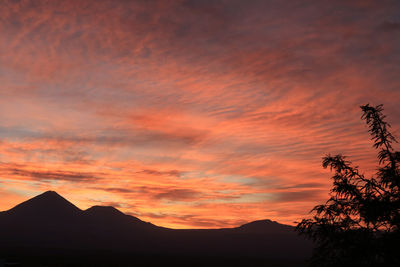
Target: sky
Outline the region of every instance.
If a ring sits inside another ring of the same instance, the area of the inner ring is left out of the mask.
[[[327,200],[332,181],[330,171],[322,168],[321,161],[326,154],[344,154],[367,175],[372,175],[377,167],[376,155],[359,107],[364,104],[383,104],[394,135],[400,137],[400,0],[359,1],[301,0],[226,0],[185,0],[167,1],[161,0],[33,1],[1,0],[0,10],[0,210],[7,210],[19,203],[48,190],[54,190],[82,209],[95,205],[112,205],[126,213],[161,226],[176,228],[209,228],[234,227],[255,220],[268,219],[292,225],[309,215],[310,208]]]

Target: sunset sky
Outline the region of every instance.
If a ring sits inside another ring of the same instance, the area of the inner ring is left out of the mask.
[[[0,210],[5,210],[46,190],[55,190],[83,210],[93,205],[112,205],[126,213],[161,226],[177,228],[212,228],[237,226],[254,220],[269,219],[292,225],[306,216],[311,208],[327,199],[331,183],[331,172],[322,168],[321,159],[325,154],[345,154],[368,175],[376,169],[375,154],[359,106],[368,103],[374,105],[383,104],[394,134],[400,138],[400,0],[353,1],[309,0],[225,0],[128,1],[106,0],[31,1],[1,0],[0,5]]]

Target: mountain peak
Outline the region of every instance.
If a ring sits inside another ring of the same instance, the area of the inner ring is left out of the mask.
[[[30,201],[42,201],[40,202],[47,201],[55,201],[59,203],[57,204],[64,204],[73,205],[73,204],[60,195],[55,191],[47,191],[34,197],[28,200],[27,202]]]
[[[22,203],[7,211],[9,213],[16,214],[20,214],[34,216],[43,216],[66,215],[82,211],[70,202],[54,191],[47,191]]]
[[[259,220],[244,224],[237,228],[238,229],[243,231],[252,232],[270,232],[289,231],[287,230],[292,231],[293,227],[291,226],[278,223],[278,222],[267,219],[263,220]]]
[[[276,224],[278,223],[269,219],[264,219],[266,220],[259,220],[253,221],[249,223],[244,224],[241,226],[239,227],[246,227],[258,225],[275,224]]]
[[[48,190],[50,191],[46,191],[36,197],[63,197],[60,195],[55,191],[54,191]]]
[[[126,215],[114,207],[112,206],[101,206],[97,205],[91,207],[86,210],[85,209],[85,213],[93,214],[106,215],[110,215],[108,216],[115,215]]]

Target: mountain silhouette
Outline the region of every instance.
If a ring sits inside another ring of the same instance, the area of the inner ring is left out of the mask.
[[[6,213],[15,215],[26,216],[36,216],[34,217],[43,216],[53,217],[60,216],[68,216],[75,215],[81,211],[80,209],[54,191],[47,191],[22,203],[7,211]]]
[[[274,221],[268,220],[269,219],[265,220],[260,220],[248,223],[238,227],[237,229],[243,231],[243,232],[254,233],[271,233],[269,234],[284,233],[291,232],[293,228],[291,226],[280,224]]]
[[[216,259],[233,257],[251,259],[305,259],[310,255],[312,246],[310,242],[305,240],[294,232],[294,227],[269,220],[254,221],[236,228],[208,229],[171,229],[157,226],[126,214],[111,206],[94,206],[86,210],[80,209],[54,191],[47,191],[20,204],[9,210],[0,212],[0,251],[7,251],[16,255],[26,255],[33,252],[46,258],[51,250],[53,255],[63,255],[68,251],[74,251],[73,255],[90,255],[99,251],[121,255],[155,255],[177,258],[209,257]]]

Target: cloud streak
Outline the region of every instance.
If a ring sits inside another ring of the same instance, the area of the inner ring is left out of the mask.
[[[72,171],[68,171],[56,170],[52,171],[46,170],[41,170],[37,168],[31,170],[24,168],[18,167],[18,165],[12,164],[8,164],[0,163],[0,172],[3,177],[8,177],[26,179],[30,180],[51,181],[59,181],[82,182],[92,182],[101,179],[101,173],[78,172]]]

